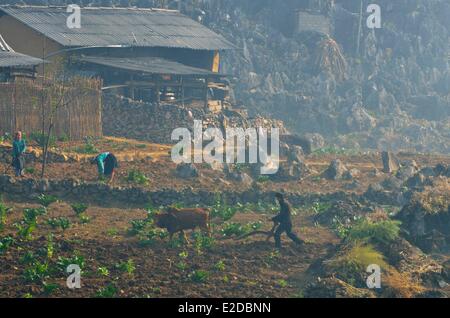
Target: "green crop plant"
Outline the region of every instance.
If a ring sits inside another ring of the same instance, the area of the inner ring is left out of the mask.
[[[23,276],[26,282],[33,283],[42,283],[46,280],[45,279],[49,277],[50,272],[49,271],[49,267],[48,263],[42,263],[38,261],[34,261],[29,267],[25,269]]]
[[[109,276],[110,273],[107,267],[100,267],[97,269],[97,273],[101,276],[102,276],[106,277]]]
[[[5,253],[9,247],[15,243],[15,239],[11,236],[5,236],[7,237],[0,238],[0,255]]]
[[[51,233],[50,232],[47,236],[47,242],[46,247],[47,255],[47,259],[52,259],[54,254],[54,248],[55,250],[53,239],[53,234]]]
[[[134,272],[136,268],[133,260],[131,259],[130,259],[126,262],[119,263],[115,265],[116,269],[117,269],[128,274],[129,275],[133,275]]]
[[[0,231],[3,230],[7,220],[7,216],[10,212],[12,209],[4,204],[1,197],[0,198]]]
[[[112,298],[116,296],[118,291],[117,287],[113,284],[108,284],[107,286],[99,289],[96,294],[96,297],[101,298]]]
[[[72,204],[71,207],[75,214],[78,216],[82,214],[88,209],[88,205],[81,203],[75,203],[77,204]]]
[[[226,267],[224,262],[225,261],[221,260],[214,265],[214,269],[217,271],[223,271],[221,272],[225,271]]]
[[[146,175],[141,172],[137,170],[133,170],[129,171],[126,179],[128,182],[133,183],[140,185],[146,185],[148,184],[150,180]]]
[[[59,217],[57,218],[51,218],[47,220],[47,224],[50,225],[53,229],[60,228],[64,231],[68,229],[71,225],[70,221],[67,218],[63,217]]]
[[[198,283],[203,283],[207,281],[210,275],[208,271],[202,270],[194,270],[189,276],[192,281]]]
[[[80,253],[75,252],[74,255],[68,258],[66,257],[59,257],[58,256],[57,265],[62,271],[65,271],[69,265],[73,264],[77,265],[81,268],[79,269],[84,269],[86,264],[85,262],[85,258],[82,256],[78,254]]]
[[[91,218],[89,216],[82,214],[79,215],[79,220],[81,224],[86,224],[90,222],[91,220]]]
[[[50,195],[42,194],[38,196],[37,199],[39,203],[40,204],[45,207],[47,207],[51,205],[53,203],[58,202],[58,198],[54,196]]]

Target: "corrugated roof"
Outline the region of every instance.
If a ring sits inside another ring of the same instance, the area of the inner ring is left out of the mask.
[[[189,66],[162,58],[152,57],[126,58],[114,57],[82,57],[78,59],[81,61],[125,70],[136,71],[152,74],[184,75],[186,76],[190,75],[205,76],[224,76],[223,74],[215,73],[207,70]]]
[[[15,52],[6,42],[0,34],[0,67],[11,67],[32,66],[37,65],[42,63],[41,59],[18,53]]]
[[[99,8],[89,7],[81,8],[81,28],[68,28],[66,24],[67,19],[70,14],[66,12],[66,7],[7,6],[0,6],[0,11],[11,16],[51,39],[66,47],[89,46],[106,46],[117,45],[141,47],[158,47],[181,48],[204,50],[222,50],[235,48],[233,44],[220,35],[188,17],[176,11],[167,10],[129,8]]]
[[[26,55],[14,52],[8,52],[0,51],[0,67],[14,67],[29,66],[33,66],[38,65],[42,63],[41,59],[36,58]]]

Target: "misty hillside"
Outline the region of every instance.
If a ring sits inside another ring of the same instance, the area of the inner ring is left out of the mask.
[[[366,8],[372,1],[362,1],[363,14],[360,21],[361,0],[337,0],[333,6],[331,0],[292,0],[278,1],[226,0],[168,1],[132,0],[64,1],[48,1],[28,0],[27,4],[58,4],[79,3],[85,5],[159,7],[178,9],[225,36],[239,47],[237,51],[225,53],[223,72],[234,75],[234,94],[237,105],[249,109],[250,115],[260,114],[284,120],[287,127],[293,132],[301,134],[316,133],[315,140],[322,141],[351,149],[377,148],[381,149],[450,152],[450,78],[449,55],[450,25],[447,20],[450,15],[450,0],[380,0],[382,24],[380,29],[373,30],[366,27]],[[296,32],[296,10],[315,13],[327,18],[330,24],[330,37],[315,31]],[[24,3],[9,0],[5,3]]]

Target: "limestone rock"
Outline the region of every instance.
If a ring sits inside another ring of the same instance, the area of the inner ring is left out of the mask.
[[[337,180],[342,178],[344,174],[344,173],[348,171],[345,165],[338,159],[334,159],[331,163],[327,169],[323,174],[324,177],[329,180]]]

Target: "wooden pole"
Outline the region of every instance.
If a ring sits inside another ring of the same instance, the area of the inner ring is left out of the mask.
[[[360,8],[359,23],[358,28],[357,41],[356,56],[358,57],[360,54],[360,44],[362,32],[362,28],[363,10],[363,0],[361,0],[360,3]]]

